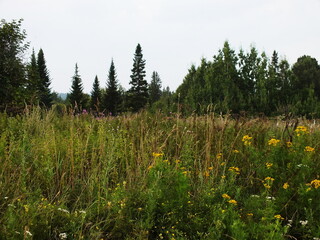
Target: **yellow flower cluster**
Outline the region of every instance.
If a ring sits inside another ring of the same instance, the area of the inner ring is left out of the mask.
[[[310,185],[317,189],[318,188],[320,187],[320,180],[316,179],[315,179],[313,180],[312,180],[310,184],[312,184]]]
[[[280,220],[284,220],[284,219],[280,214],[278,214],[273,217]]]
[[[232,199],[228,201],[230,204],[237,205],[237,201],[233,199]]]
[[[314,152],[315,150],[316,149],[309,146],[306,146],[304,150],[306,152]]]
[[[273,147],[277,146],[280,141],[281,140],[273,138],[268,141],[268,145],[275,146]]]
[[[266,177],[265,180],[266,181],[274,181],[274,178],[270,177]]]
[[[230,167],[228,170],[237,174],[240,174],[240,169],[237,167]]]
[[[301,136],[301,135],[309,133],[308,129],[306,128],[308,127],[302,126],[298,126],[295,130],[295,132],[297,136]]]
[[[289,186],[289,184],[287,182],[283,184],[283,189],[287,189]]]
[[[222,153],[218,153],[216,156],[216,159],[221,159],[222,157]]]
[[[251,145],[251,139],[253,138],[248,135],[244,135],[242,139],[242,143],[243,141],[244,145],[249,146]]]
[[[231,198],[228,194],[224,193],[223,195],[222,193],[222,197],[225,199],[231,199]]]
[[[269,169],[273,166],[273,163],[266,162],[268,163],[265,164],[268,170]]]
[[[156,153],[154,152],[152,153],[153,157],[158,157],[163,156],[163,153]]]
[[[286,144],[288,148],[292,147],[292,142],[288,141],[287,143],[286,141]]]

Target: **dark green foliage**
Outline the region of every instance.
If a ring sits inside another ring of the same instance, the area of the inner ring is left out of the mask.
[[[150,104],[152,104],[159,100],[161,96],[162,92],[161,91],[162,86],[161,81],[159,74],[155,71],[152,74],[151,81],[149,85],[149,100]]]
[[[99,112],[100,111],[101,99],[101,95],[102,97],[99,81],[97,75],[94,80],[92,92],[91,90],[91,109],[95,110]]]
[[[37,62],[40,79],[38,87],[40,105],[43,105],[48,108],[49,107],[51,107],[52,101],[52,96],[50,87],[51,81],[49,76],[49,72],[46,65],[46,62],[43,51],[41,48],[38,53],[38,57]]]
[[[145,61],[143,58],[142,49],[140,45],[141,44],[138,44],[135,51],[134,60],[132,71],[131,79],[130,83],[131,87],[128,92],[129,102],[129,106],[132,111],[136,112],[145,107],[147,103],[148,99],[148,84],[146,80],[145,79],[146,74],[145,69]]]
[[[18,20],[19,21],[14,20],[11,22],[7,22],[2,19],[0,23],[0,105],[2,109],[8,106],[16,105],[17,106],[23,106],[25,100],[27,95],[25,90],[26,84],[25,70],[25,66],[23,62],[23,56],[24,52],[28,49],[29,44],[25,43],[26,33],[24,30],[21,30],[22,19]]]
[[[116,71],[115,66],[113,61],[112,59],[108,75],[107,86],[106,90],[105,99],[105,108],[108,113],[115,116],[120,109],[121,99],[121,95],[119,91],[118,86]]]
[[[72,78],[72,82],[71,91],[68,97],[70,102],[73,107],[78,108],[82,108],[84,103],[84,98],[82,81],[78,71],[78,66],[76,63],[75,68],[75,73],[73,77]]]
[[[40,78],[38,66],[37,61],[34,50],[33,51],[31,57],[30,62],[27,67],[27,79],[28,77],[27,83],[27,87],[28,95],[30,100],[28,101],[32,104],[37,104],[39,100],[39,89],[38,87],[40,82]]]

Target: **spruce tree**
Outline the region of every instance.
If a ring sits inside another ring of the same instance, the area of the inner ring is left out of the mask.
[[[161,80],[159,75],[155,70],[152,74],[151,81],[149,85],[149,100],[150,104],[152,104],[160,99],[162,93],[161,89],[162,87]]]
[[[39,100],[39,88],[40,78],[38,66],[37,61],[34,50],[34,48],[31,55],[30,63],[27,66],[27,76],[28,80],[27,83],[27,87],[29,102],[32,104],[37,103]]]
[[[101,99],[101,91],[99,81],[97,75],[94,80],[93,87],[91,94],[91,109],[96,110],[99,112],[100,111]]]
[[[107,83],[105,98],[105,107],[106,111],[112,115],[116,115],[119,110],[119,106],[121,101],[120,97],[121,97],[118,87],[118,85],[116,71],[114,63],[114,61],[112,60],[108,74],[108,78]]]
[[[76,63],[75,68],[75,73],[73,77],[72,78],[72,82],[71,91],[69,95],[69,99],[72,106],[75,107],[82,108],[82,107],[84,103],[84,98],[82,81],[78,70],[78,66]]]
[[[146,80],[145,79],[146,74],[145,69],[145,61],[143,58],[142,49],[139,43],[136,48],[136,49],[133,61],[134,61],[132,71],[131,79],[130,83],[131,87],[129,90],[128,94],[129,100],[129,107],[135,112],[136,112],[143,108],[147,104],[148,98],[148,84]]]
[[[41,48],[38,53],[38,57],[37,62],[40,79],[40,80],[38,88],[39,94],[39,99],[40,103],[44,105],[46,107],[51,107],[52,103],[52,96],[50,86],[51,82],[47,68],[46,63],[44,56],[43,50]]]

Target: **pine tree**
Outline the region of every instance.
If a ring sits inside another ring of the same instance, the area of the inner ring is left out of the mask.
[[[39,95],[39,99],[40,103],[44,105],[46,107],[51,107],[52,103],[52,96],[50,87],[51,81],[49,75],[49,73],[46,66],[46,62],[44,56],[43,50],[41,48],[38,53],[38,57],[37,62],[40,79],[39,85],[38,87]]]
[[[94,80],[93,87],[91,94],[91,109],[96,110],[99,112],[100,111],[101,99],[101,91],[99,81],[97,75]]]
[[[160,99],[162,93],[161,89],[162,87],[161,80],[158,73],[155,70],[152,74],[151,81],[149,85],[149,98],[150,104],[152,104]]]
[[[33,104],[38,102],[39,100],[39,88],[40,78],[38,66],[37,61],[35,54],[34,49],[33,50],[31,56],[30,62],[27,67],[27,76],[28,80],[27,84],[28,98],[30,99],[30,103]]]
[[[78,70],[78,66],[76,63],[75,68],[75,73],[73,77],[72,78],[72,82],[71,91],[69,95],[69,99],[72,106],[75,107],[82,108],[82,107],[84,103],[84,98],[82,81]]]
[[[106,90],[105,99],[105,108],[109,114],[116,115],[119,110],[119,106],[121,101],[120,97],[120,91],[119,93],[117,78],[116,71],[114,63],[114,62],[112,59],[108,75],[107,86]]]
[[[148,98],[148,84],[146,80],[144,79],[146,75],[145,68],[145,61],[143,58],[142,49],[140,45],[141,44],[138,44],[135,51],[134,60],[132,71],[131,79],[130,83],[131,87],[128,94],[129,100],[129,107],[135,112],[136,112],[143,108],[147,104]]]

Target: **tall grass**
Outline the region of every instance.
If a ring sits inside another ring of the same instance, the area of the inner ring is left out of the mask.
[[[55,109],[45,112],[36,108],[20,116],[12,117],[1,113],[0,123],[0,239],[280,239],[320,239],[320,205],[318,201],[320,196],[319,155],[320,133],[318,124],[301,120],[298,124],[278,120],[252,119],[233,120],[226,116],[216,116],[212,113],[205,116],[192,116],[184,119],[176,115],[169,116],[145,113],[97,119],[90,115],[57,114]]]

